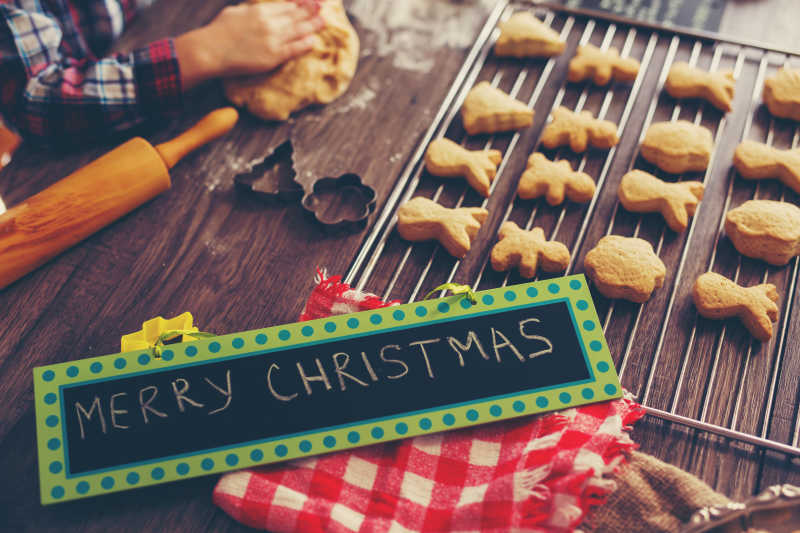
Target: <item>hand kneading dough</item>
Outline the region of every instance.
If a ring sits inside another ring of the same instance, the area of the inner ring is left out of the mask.
[[[359,39],[348,19],[340,0],[323,0],[320,13],[327,25],[317,34],[313,49],[304,55],[294,58],[267,74],[243,78],[232,78],[225,81],[225,92],[231,102],[266,120],[287,120],[292,112],[313,104],[331,102],[345,92],[355,72],[359,55]],[[275,0],[247,0],[251,3]]]

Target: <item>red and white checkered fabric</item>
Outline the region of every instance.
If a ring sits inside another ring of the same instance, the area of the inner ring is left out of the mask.
[[[591,508],[600,504],[615,487],[610,475],[624,459],[624,453],[634,446],[626,431],[644,414],[640,406],[628,398],[573,409],[377,445],[223,475],[214,490],[214,502],[235,519],[246,525],[274,532],[377,532],[516,531],[570,532],[582,522]],[[353,291],[337,277],[326,278],[322,273],[301,318],[309,319],[385,306],[378,298]]]

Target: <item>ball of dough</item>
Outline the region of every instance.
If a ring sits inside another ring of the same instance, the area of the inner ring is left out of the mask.
[[[347,16],[340,0],[324,0],[321,5],[320,14],[327,24],[316,36],[312,50],[301,56],[291,59],[276,69],[266,74],[249,77],[227,79],[224,84],[226,95],[231,102],[266,120],[287,120],[292,112],[317,103],[323,104],[331,102],[346,91],[355,73],[359,55],[359,39]],[[252,3],[271,0],[247,0]]]

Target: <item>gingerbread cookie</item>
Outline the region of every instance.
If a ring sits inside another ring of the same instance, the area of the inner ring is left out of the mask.
[[[699,202],[703,198],[704,186],[701,182],[689,181],[672,183],[663,181],[648,173],[640,170],[633,170],[623,175],[618,191],[618,195],[620,202],[627,211],[641,213],[660,212],[671,229],[676,232],[683,232],[688,226],[688,218],[693,216]]]
[[[794,257],[800,254],[800,208],[790,203],[767,200],[749,200],[726,214],[725,231],[739,253],[746,256],[763,260],[773,265],[780,266],[785,265]]]
[[[545,195],[547,202],[551,205],[560,205],[564,200],[565,196],[571,201],[581,203],[588,202],[594,195],[596,186],[591,177],[586,173],[573,170],[569,162],[565,160],[551,161],[542,154],[537,152],[532,154],[528,159],[526,170],[520,179],[517,192],[521,199],[532,199]]]
[[[775,285],[769,283],[745,288],[740,286],[722,275],[712,272],[707,272],[699,277],[694,284],[692,294],[695,305],[700,315],[712,319],[723,319],[733,317],[738,317],[753,336],[763,342],[767,342],[771,338],[773,330],[773,323],[777,321],[779,310],[777,304],[779,297]]]
[[[675,174],[704,171],[708,166],[713,148],[712,134],[707,128],[682,120],[672,122],[663,122],[652,124],[648,129],[641,146],[641,154],[646,160],[667,172]]]
[[[530,231],[522,230],[514,222],[508,221],[503,224],[498,233],[499,241],[493,248],[491,252],[491,263],[494,270],[500,272],[509,270],[515,267],[519,268],[520,275],[525,278],[532,279],[540,266],[543,271],[552,273],[565,271],[570,261],[570,252],[564,244],[556,241],[547,241],[542,228],[537,227]]]
[[[533,122],[534,111],[523,103],[515,99],[501,90],[493,87],[489,82],[484,81],[473,87],[465,98],[461,111],[463,126],[468,134],[493,133],[520,129],[530,126]]]
[[[562,54],[567,44],[560,38],[559,34],[529,12],[517,12],[499,26],[501,32],[495,44],[495,55],[503,57],[551,57]]]
[[[761,179],[776,178],[796,192],[800,194],[800,148],[786,150],[782,150],[750,140],[742,142],[737,148],[734,157],[734,166],[742,177],[746,179]]]
[[[601,293],[608,298],[622,298],[638,303],[643,303],[649,299],[653,291],[663,285],[666,269],[664,264],[655,253],[650,243],[642,239],[611,235],[602,238],[593,249],[588,252],[584,261],[586,273]]]
[[[430,174],[441,177],[465,177],[469,185],[485,197],[489,196],[491,184],[497,174],[497,167],[502,160],[502,153],[497,150],[485,150],[471,151],[446,138],[439,138],[430,143],[425,156],[426,168]]]
[[[668,94],[677,99],[690,98],[700,98],[706,100],[719,109],[726,112],[731,111],[735,84],[735,79],[732,71],[709,72],[698,68],[692,67],[686,62],[676,62],[671,68],[664,86]]]
[[[488,210],[477,207],[447,208],[427,198],[416,197],[399,207],[397,214],[397,230],[401,237],[407,240],[416,242],[421,241],[438,240],[452,256],[459,258],[463,258],[471,248],[471,242],[488,216]]]
[[[607,149],[616,145],[619,140],[616,123],[605,120],[596,119],[590,111],[582,111],[578,113],[561,106],[552,112],[551,121],[545,128],[541,137],[542,144],[550,150],[560,146],[569,145],[572,151],[578,153],[586,151],[588,145],[598,148]]]
[[[763,99],[771,114],[777,117],[790,119],[800,121],[800,70],[795,70],[786,68],[782,68],[772,77],[767,79],[764,86]]]
[[[613,79],[624,82],[631,82],[636,79],[640,66],[639,62],[631,58],[621,58],[617,49],[612,47],[605,51],[591,44],[586,44],[578,48],[576,56],[570,61],[568,69],[568,81],[573,82],[579,82],[591,78],[597,86],[606,86]]]

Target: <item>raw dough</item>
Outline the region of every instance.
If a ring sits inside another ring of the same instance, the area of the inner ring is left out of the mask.
[[[292,112],[313,104],[323,104],[331,102],[346,91],[355,72],[359,55],[359,38],[348,19],[340,0],[323,0],[320,13],[327,25],[319,32],[312,50],[306,54],[290,60],[270,73],[246,78],[233,78],[225,81],[225,92],[231,102],[266,120],[287,120]],[[247,0],[251,3],[276,0]]]

